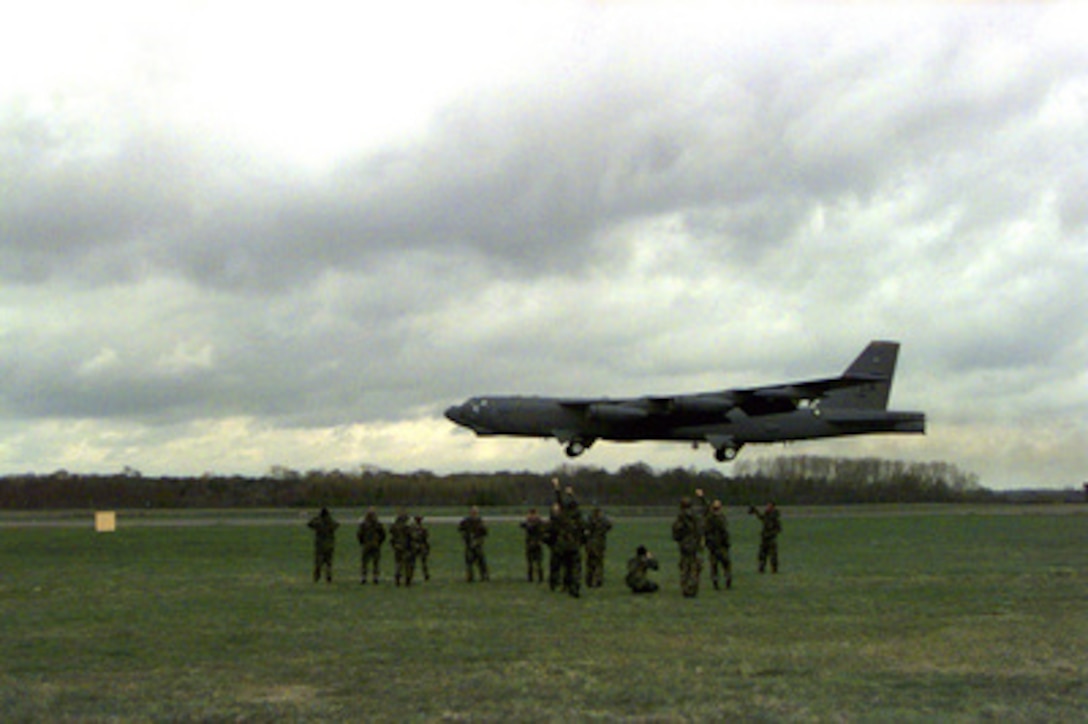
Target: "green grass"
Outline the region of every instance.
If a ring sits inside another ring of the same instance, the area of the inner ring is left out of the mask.
[[[657,720],[1088,721],[1088,509],[1068,506],[1004,515],[984,508],[965,515],[909,509],[785,511],[779,576],[755,574],[758,523],[734,510],[729,514],[734,543],[735,590],[715,593],[706,582],[697,599],[681,598],[668,518],[619,519],[610,540],[605,587],[576,600],[524,581],[519,532],[514,522],[492,522],[488,546],[492,583],[464,583],[460,543],[452,524],[432,523],[432,582],[405,589],[391,586],[391,554],[384,553],[384,585],[360,587],[353,524],[341,527],[334,585],[310,583],[311,540],[297,512],[256,516],[238,513],[252,525],[225,525],[231,516],[210,516],[218,525],[148,526],[160,516],[149,515],[113,534],[95,534],[87,527],[0,527],[0,721],[110,720],[340,720],[607,721],[629,718]],[[662,559],[661,594],[631,597],[621,582],[625,558],[642,542]],[[343,523],[356,514],[336,511]]]

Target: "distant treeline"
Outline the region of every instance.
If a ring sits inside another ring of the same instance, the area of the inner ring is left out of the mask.
[[[976,476],[947,463],[795,456],[733,463],[728,476],[721,471],[678,468],[658,471],[641,462],[610,472],[600,468],[566,465],[548,473],[516,472],[437,474],[426,471],[403,473],[367,468],[352,472],[315,470],[300,472],[276,466],[265,476],[146,477],[129,468],[115,475],[78,475],[60,471],[47,475],[10,476],[0,479],[0,508],[11,510],[102,508],[242,508],[404,506],[546,506],[550,501],[552,476],[572,485],[583,503],[622,506],[668,506],[700,487],[727,505],[744,505],[772,500],[784,505],[887,503],[996,502],[1005,497],[979,486]]]

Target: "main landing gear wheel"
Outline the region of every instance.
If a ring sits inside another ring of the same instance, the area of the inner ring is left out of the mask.
[[[738,453],[738,448],[730,446],[724,446],[726,447],[717,448],[714,453],[715,459],[719,462],[728,462],[734,460]]]
[[[572,440],[566,445],[565,452],[567,456],[572,458],[580,456],[586,451],[587,447],[584,443],[578,440]]]

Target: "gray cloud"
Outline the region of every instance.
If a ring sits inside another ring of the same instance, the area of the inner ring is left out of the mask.
[[[931,412],[931,436],[907,455],[957,455],[950,442],[977,426],[998,424],[1020,439],[1036,436],[1057,415],[1083,430],[1084,284],[1088,263],[1083,97],[1088,83],[1088,58],[1044,10],[902,15],[855,31],[839,12],[719,37],[709,29],[650,33],[639,15],[600,16],[586,27],[595,44],[574,59],[559,53],[509,80],[464,93],[439,108],[420,133],[345,154],[323,168],[304,168],[206,128],[140,109],[128,114],[41,113],[19,100],[0,107],[4,192],[0,205],[0,415],[9,422],[92,421],[160,430],[123,449],[152,451],[199,438],[198,421],[247,419],[262,430],[340,430],[326,456],[373,455],[348,446],[351,425],[397,425],[433,419],[444,405],[476,392],[638,393],[687,391],[837,372],[869,337],[897,337],[905,343],[897,392],[905,406]],[[994,446],[952,461],[987,471],[1006,463],[1016,442],[995,439]],[[435,443],[452,466],[469,444],[453,434]],[[1069,475],[1084,457],[1063,448]],[[678,459],[648,445],[650,460]],[[34,457],[11,451],[11,464]]]

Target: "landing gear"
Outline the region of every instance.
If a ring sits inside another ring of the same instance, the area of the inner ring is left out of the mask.
[[[732,445],[726,445],[715,449],[714,454],[715,459],[719,462],[728,462],[735,459],[739,451],[739,447]]]
[[[573,458],[582,455],[592,444],[594,440],[589,440],[573,439],[568,442],[565,448],[565,452],[567,456]]]

